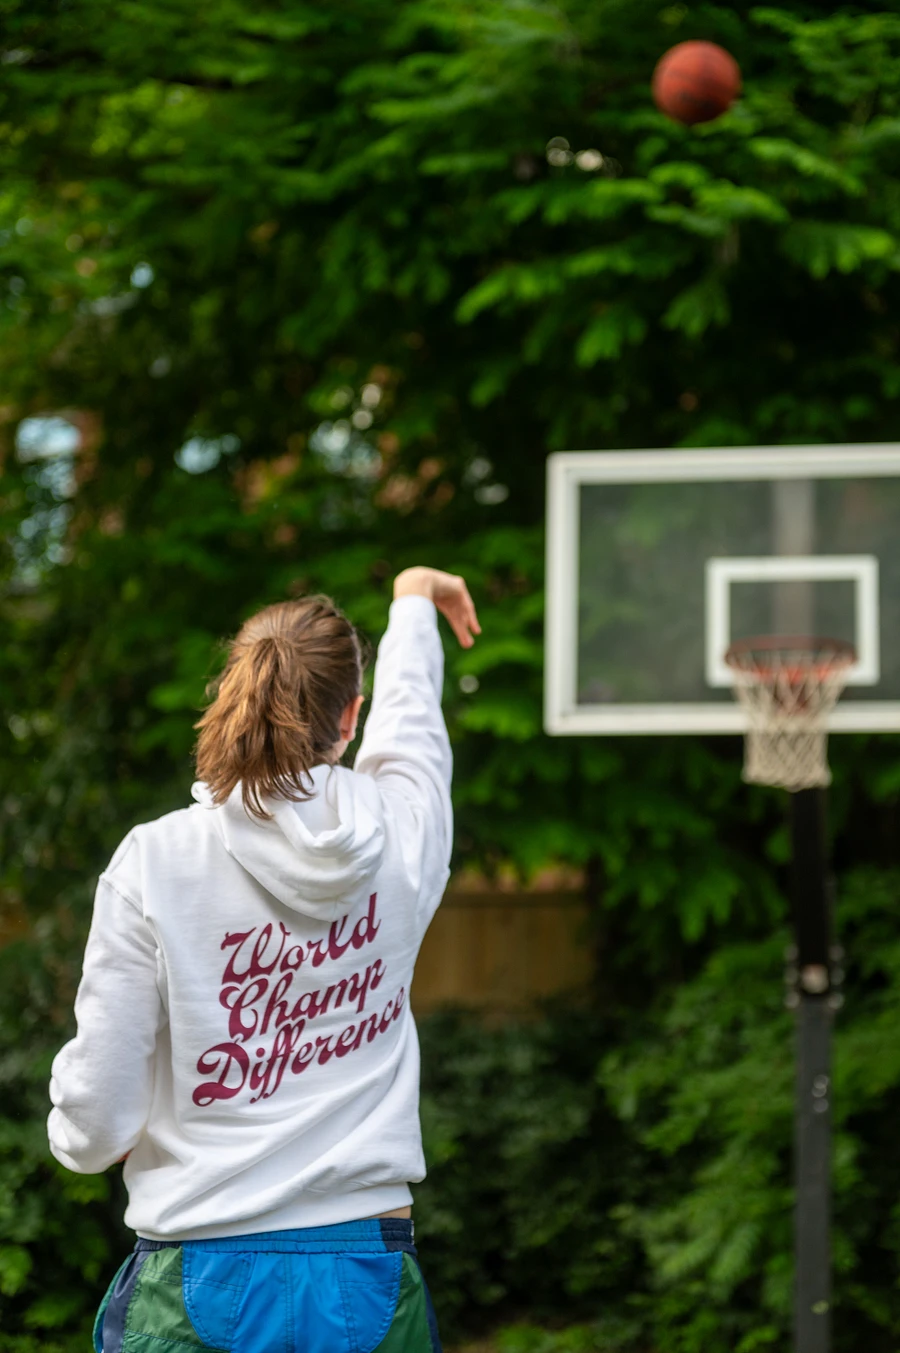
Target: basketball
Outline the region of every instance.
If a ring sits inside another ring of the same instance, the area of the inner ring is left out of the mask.
[[[652,78],[652,94],[657,107],[670,118],[687,126],[712,120],[722,114],[732,105],[741,88],[741,74],[737,62],[725,49],[711,42],[696,40],[682,42],[665,53],[658,62]]]

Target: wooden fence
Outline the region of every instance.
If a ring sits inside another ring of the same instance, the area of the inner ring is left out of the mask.
[[[417,1014],[424,1014],[446,1007],[466,1007],[493,1016],[526,1012],[539,998],[584,990],[592,980],[593,961],[583,878],[576,872],[546,871],[526,889],[508,879],[492,884],[475,874],[453,878],[422,944],[411,994],[412,1007]]]

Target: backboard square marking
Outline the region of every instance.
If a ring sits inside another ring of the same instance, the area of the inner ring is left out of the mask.
[[[846,685],[876,685],[880,676],[880,655],[878,617],[878,560],[873,556],[768,556],[736,558],[713,558],[706,561],[706,645],[705,666],[707,683],[714,687],[731,687],[735,678],[723,658],[733,638],[745,636],[731,636],[731,585],[735,582],[817,581],[849,581],[854,583],[856,599],[856,632],[855,643],[858,659],[847,675]]]

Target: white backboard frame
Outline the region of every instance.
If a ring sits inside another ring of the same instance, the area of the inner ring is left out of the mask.
[[[553,453],[547,460],[547,509],[544,727],[553,735],[740,734],[746,732],[746,714],[737,703],[578,704],[576,699],[579,529],[579,491],[582,484],[607,484],[837,478],[900,477],[900,444],[881,444]],[[839,568],[852,560],[856,571],[836,573],[837,578],[853,578],[857,585],[857,600],[870,609],[862,617],[857,613],[857,648],[863,662],[854,671],[855,684],[866,684],[877,669],[877,561],[867,556],[833,556]],[[900,701],[856,700],[837,706],[829,719],[829,732],[900,732]],[[816,556],[816,568],[829,567],[828,556]],[[790,565],[808,565],[811,559],[792,557]],[[875,598],[875,640],[873,646],[871,605]],[[876,564],[874,594],[871,564]]]

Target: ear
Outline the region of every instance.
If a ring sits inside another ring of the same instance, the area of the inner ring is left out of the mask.
[[[361,694],[348,704],[343,713],[340,727],[341,739],[350,742],[355,737],[357,720],[365,696]]]

